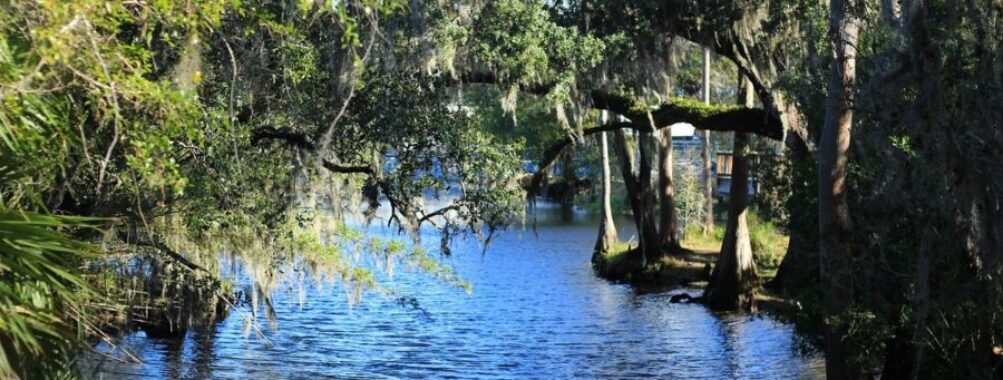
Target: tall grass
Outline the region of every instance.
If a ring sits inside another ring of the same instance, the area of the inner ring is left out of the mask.
[[[751,207],[747,214],[749,229],[750,240],[755,261],[761,276],[769,277],[773,275],[786,253],[789,237],[783,230],[770,221],[762,220]],[[722,216],[710,234],[703,234],[701,227],[697,224],[690,224],[685,226],[682,243],[687,248],[702,252],[719,252],[725,231],[725,221]]]
[[[783,258],[786,253],[789,242],[789,237],[785,232],[770,221],[762,220],[757,213],[750,210],[748,217],[750,240],[755,260],[758,268],[762,271],[766,271],[773,273],[779,266]]]

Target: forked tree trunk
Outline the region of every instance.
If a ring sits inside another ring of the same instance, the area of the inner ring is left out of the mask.
[[[705,299],[710,308],[716,310],[735,310],[752,308],[757,277],[746,216],[748,200],[748,178],[749,172],[748,157],[749,151],[747,134],[735,132],[734,143],[731,186],[729,196],[729,208],[725,234],[720,253],[710,281],[705,292]],[[753,106],[752,93],[745,78],[740,76],[739,85],[739,104],[749,107]]]
[[[819,189],[820,263],[820,276],[823,287],[823,299],[827,315],[834,316],[844,312],[851,306],[853,298],[853,288],[848,241],[851,235],[852,225],[846,198],[846,176],[853,118],[853,96],[855,77],[855,59],[859,30],[859,20],[855,14],[858,0],[832,0],[830,4],[830,27],[829,34],[835,54],[830,75],[824,125],[820,141],[818,180]],[[836,322],[825,326],[825,339],[826,373],[829,380],[856,379],[863,377],[862,369],[850,359],[853,349],[844,338],[849,328],[843,323]]]
[[[703,227],[703,232],[705,235],[711,233],[714,228],[714,216],[713,212],[714,202],[714,196],[711,157],[711,136],[709,130],[703,130],[703,139],[702,158],[703,164],[704,196],[704,207],[705,219]],[[709,104],[710,102],[710,48],[704,48],[703,53],[703,102]]]
[[[637,252],[639,261],[642,266],[646,265],[649,258],[654,250],[652,246],[657,246],[657,232],[652,218],[647,218],[643,216],[651,210],[644,210],[642,187],[637,175],[636,177],[633,172],[633,156],[627,144],[623,130],[618,130],[613,133],[614,138],[613,149],[618,158],[620,172],[624,180],[628,198],[638,234],[639,248]]]

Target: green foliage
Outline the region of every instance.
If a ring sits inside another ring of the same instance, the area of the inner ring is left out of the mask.
[[[548,92],[548,99],[557,104],[571,100],[571,92],[579,73],[598,65],[605,46],[603,41],[587,35],[581,35],[577,29],[558,25],[550,17],[543,0],[524,1],[520,0],[502,0],[489,3],[472,25],[475,57],[477,62],[496,74],[514,91],[521,85],[530,86],[544,84],[552,86]]]
[[[239,252],[262,290],[274,280],[272,266],[307,258],[338,274],[358,292],[375,286],[376,276],[320,243],[320,236],[307,230],[318,216],[296,210],[318,191],[317,183],[334,181],[325,172],[317,173],[309,151],[266,148],[253,138],[262,124],[301,131],[331,124],[344,99],[330,96],[330,80],[359,67],[364,53],[359,44],[373,39],[370,28],[377,19],[401,12],[400,1],[343,2],[335,9],[267,2],[109,3],[86,1],[69,4],[21,2],[0,3],[0,194],[0,206],[7,236],[0,275],[5,293],[0,325],[3,355],[0,377],[54,375],[65,366],[77,345],[100,331],[83,314],[95,299],[79,279],[90,278],[110,298],[94,319],[114,323],[156,323],[164,317],[180,328],[210,320],[231,289],[220,277],[220,251]],[[397,82],[373,74],[371,87],[353,79],[349,87],[361,90],[360,101],[351,107],[340,136],[354,144],[334,144],[340,158],[383,166],[370,155],[356,156],[347,153],[397,153],[400,165],[379,179],[384,188],[413,204],[424,189],[442,190],[446,182],[421,173],[435,165],[438,154],[446,154],[455,170],[462,167],[469,193],[460,207],[462,220],[495,231],[515,218],[518,197],[507,181],[518,168],[517,146],[496,144],[461,113],[448,110],[440,87],[402,75]],[[75,228],[73,238],[53,232],[81,222],[77,219],[21,210],[118,217],[94,222],[115,232],[104,236]],[[72,239],[102,239],[104,249],[122,253],[95,263],[78,254],[88,248]],[[447,272],[425,254],[405,259],[433,272]],[[220,236],[254,242],[240,247],[219,243]],[[405,256],[397,243],[389,243],[388,255]],[[284,247],[298,258],[270,253]],[[347,56],[349,63],[341,67],[328,64]],[[330,40],[345,41],[344,47],[327,48]],[[336,236],[351,243],[353,234],[343,233]],[[431,96],[414,96],[413,90],[425,91]],[[399,109],[402,119],[385,112]],[[441,277],[459,283],[452,274]],[[132,307],[152,314],[133,313]]]
[[[850,359],[855,361],[854,365],[867,366],[882,353],[884,342],[891,336],[892,332],[887,321],[882,320],[880,316],[870,310],[863,308],[855,308],[841,312],[837,315],[830,315],[826,317],[824,323],[830,328],[842,328],[843,339],[847,340],[852,347],[862,351],[852,355]]]
[[[757,269],[761,271],[774,271],[780,264],[787,252],[789,240],[788,236],[773,223],[760,217],[758,212],[747,211],[750,240]]]
[[[805,306],[804,314],[847,328],[844,338],[854,349],[849,359],[865,368],[880,368],[882,354],[897,354],[883,339],[905,339],[924,353],[916,369],[925,378],[987,378],[999,375],[999,357],[987,355],[999,341],[1000,323],[994,316],[1003,287],[999,280],[999,264],[981,260],[990,245],[974,243],[999,233],[985,233],[986,220],[998,217],[998,202],[1001,187],[997,170],[988,169],[986,163],[1000,161],[1000,113],[988,110],[1003,97],[998,84],[998,71],[991,75],[988,67],[999,67],[1001,12],[986,2],[933,1],[902,8],[901,20],[883,19],[878,6],[859,10],[863,16],[857,59],[853,136],[846,190],[853,230],[839,238],[847,247],[853,303],[849,311],[823,316],[832,310],[817,296],[819,289],[807,281],[794,289]],[[800,104],[812,133],[821,126],[831,57],[825,3],[794,1],[791,5],[800,16],[799,52],[789,56],[807,64],[789,66],[779,85]],[[779,179],[781,190],[769,210],[787,220],[783,225],[810,250],[818,241],[816,162],[780,162],[773,174],[759,176],[769,181]],[[774,212],[784,203],[789,213]]]
[[[771,222],[760,217],[756,210],[750,209],[746,214],[749,231],[749,237],[757,270],[760,277],[772,277],[787,252],[789,237]],[[708,234],[703,233],[702,227],[698,222],[686,226],[683,235],[682,246],[698,251],[715,253],[720,251],[724,237],[726,227],[723,222],[727,216],[723,213],[718,213],[716,220],[720,220]]]
[[[444,222],[454,233],[466,225],[476,234],[482,226],[492,232],[500,229],[518,219],[522,212],[523,196],[513,180],[521,171],[521,144],[517,142],[505,144],[484,132],[480,126],[463,111],[446,106],[446,93],[428,79],[404,74],[390,74],[367,78],[365,87],[359,93],[338,141],[334,143],[343,162],[381,164],[383,156],[392,158],[388,169],[378,178],[371,179],[380,192],[393,198],[391,207],[400,212],[412,229],[417,227],[424,212],[418,203],[424,192],[447,193],[457,184],[462,188],[459,197],[452,202],[454,214]],[[387,113],[386,109],[395,109],[394,113]]]
[[[536,161],[542,157],[545,149],[551,144],[566,136],[552,109],[552,105],[539,97],[528,95],[523,96],[514,115],[506,115],[506,111],[500,106],[499,101],[503,96],[501,91],[497,87],[484,85],[469,86],[463,90],[464,105],[471,107],[482,128],[507,143],[523,142],[526,148],[521,151],[526,158]]]
[[[704,192],[702,183],[699,178],[700,174],[700,170],[693,161],[681,160],[681,163],[677,161],[673,175],[674,177],[673,182],[675,186],[675,196],[674,200],[676,208],[677,221],[681,230],[686,231],[687,226],[694,226],[702,223],[704,216]]]
[[[96,332],[94,303],[103,299],[88,283],[78,267],[95,252],[95,248],[78,242],[59,230],[84,227],[92,222],[82,218],[61,217],[18,211],[0,207],[0,378],[38,378],[73,372],[66,364],[76,354],[75,350],[85,344],[85,332]]]
[[[21,194],[63,191],[70,186],[77,187],[72,194],[73,209],[84,210],[106,203],[136,203],[136,197],[162,200],[173,194],[182,194],[187,183],[180,163],[187,154],[177,146],[198,148],[205,145],[209,125],[205,124],[204,111],[189,84],[199,81],[201,74],[198,57],[200,35],[220,17],[225,2],[203,2],[185,7],[169,3],[142,5],[94,2],[76,2],[69,4],[14,2],[3,6],[4,22],[0,24],[0,79],[4,84],[3,101],[0,105],[0,122],[19,139],[18,147],[7,152],[18,165],[18,175],[6,189],[8,200],[18,200]],[[33,190],[19,184],[31,184]]]
[[[0,377],[46,377],[63,372],[74,351],[102,320],[137,317],[126,308],[151,306],[177,320],[190,310],[211,311],[233,287],[220,277],[220,252],[237,252],[255,280],[256,297],[265,298],[280,280],[278,268],[299,269],[349,286],[350,300],[380,288],[380,279],[397,265],[424,270],[449,283],[470,288],[429,253],[400,241],[370,240],[332,219],[363,197],[376,207],[386,197],[395,224],[415,234],[428,224],[448,237],[461,232],[490,236],[522,217],[523,199],[516,181],[525,154],[535,157],[571,123],[563,108],[579,103],[582,93],[599,86],[631,96],[633,110],[644,113],[654,99],[695,120],[733,109],[670,96],[694,97],[698,87],[700,46],[679,41],[675,33],[697,41],[709,34],[748,69],[763,70],[763,85],[801,107],[811,140],[821,122],[830,55],[824,2],[602,2],[394,0],[314,1],[15,1],[0,2],[0,368]],[[797,289],[810,323],[846,326],[845,339],[861,349],[851,359],[872,366],[891,330],[919,331],[914,340],[929,353],[923,372],[942,377],[991,377],[1001,329],[996,313],[1002,291],[999,260],[1000,128],[1000,9],[990,0],[959,2],[937,0],[911,6],[904,26],[885,22],[868,6],[859,47],[857,112],[847,193],[855,229],[849,235],[853,306],[829,316],[811,282]],[[818,241],[816,168],[811,151],[762,165],[756,218],[750,213],[750,232],[759,267],[775,266],[784,248],[782,229],[810,248]],[[696,166],[686,161],[675,170],[677,217],[688,232],[703,218],[703,194]],[[454,83],[466,73],[486,73],[500,85],[497,89],[471,88],[462,100],[454,98]],[[728,99],[734,68],[724,59],[715,59],[715,97]],[[425,210],[423,196],[452,196],[446,210]],[[89,261],[93,248],[79,241],[96,240],[116,256]],[[96,310],[94,287],[110,298],[107,309]],[[515,108],[519,91],[543,93]],[[923,278],[920,257],[937,270]],[[588,124],[589,112],[576,112],[578,124]],[[83,220],[64,215],[114,217]]]

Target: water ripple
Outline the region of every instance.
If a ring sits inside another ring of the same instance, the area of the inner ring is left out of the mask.
[[[397,273],[390,285],[417,298],[429,315],[371,295],[353,308],[346,304],[344,294],[328,290],[313,296],[302,307],[295,292],[277,295],[274,303],[278,320],[275,330],[262,326],[268,342],[245,334],[243,317],[235,314],[210,331],[191,332],[181,340],[149,339],[142,332],[124,337],[121,342],[142,359],[141,364],[88,361],[90,368],[100,364],[95,377],[109,379],[186,378],[197,379],[313,379],[324,378],[405,379],[430,377],[447,379],[658,378],[700,379],[747,378],[793,379],[821,377],[819,358],[799,355],[791,327],[759,315],[717,315],[698,305],[670,304],[667,299],[676,292],[640,294],[626,286],[607,283],[592,274],[588,262],[595,236],[594,223],[579,217],[570,221],[541,218],[536,235],[531,231],[512,231],[500,237],[485,256],[474,241],[457,241],[453,257],[445,259],[475,288],[472,295],[413,273]]]

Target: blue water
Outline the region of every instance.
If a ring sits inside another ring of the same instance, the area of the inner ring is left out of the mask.
[[[568,214],[546,207],[540,211],[537,231],[513,229],[498,237],[484,256],[477,242],[470,240],[454,242],[453,256],[442,259],[473,285],[472,294],[418,273],[398,273],[385,284],[419,301],[420,308],[398,303],[395,298],[369,294],[359,304],[349,305],[343,291],[327,289],[313,292],[302,305],[298,290],[280,291],[275,297],[276,321],[258,323],[264,338],[245,331],[247,311],[236,311],[210,331],[192,331],[183,339],[150,339],[141,332],[122,337],[119,347],[135,354],[141,363],[89,359],[97,368],[89,377],[116,379],[194,378],[199,379],[435,378],[569,378],[790,379],[822,377],[819,357],[801,355],[793,328],[762,315],[712,313],[700,305],[670,304],[669,296],[688,289],[642,294],[625,285],[612,284],[594,276],[589,261],[596,233],[594,220],[582,212]],[[120,357],[121,353],[102,343],[97,349]],[[624,228],[620,237],[629,239],[631,232]],[[370,233],[387,234],[382,228],[374,228]]]

